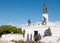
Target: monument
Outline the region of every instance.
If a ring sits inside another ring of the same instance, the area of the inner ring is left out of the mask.
[[[36,22],[36,23],[32,23],[32,22],[30,22],[30,19],[28,20],[28,23],[27,23],[21,26],[23,32],[25,30],[25,36],[24,39],[26,41],[26,40],[38,41],[41,40],[43,37],[45,37],[45,36],[53,36],[53,37],[56,36],[56,37],[59,37],[60,36],[60,31],[59,30],[60,30],[60,22],[52,22],[48,20],[47,6],[46,3],[43,4],[43,14],[42,14],[42,22]],[[50,29],[49,29],[50,28]],[[59,31],[59,32],[58,31]],[[28,35],[29,34],[29,35]],[[40,35],[39,35],[40,34]]]

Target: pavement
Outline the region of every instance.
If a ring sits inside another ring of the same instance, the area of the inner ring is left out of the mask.
[[[5,41],[1,41],[0,39],[0,43],[8,43]]]
[[[0,43],[15,43],[13,42],[5,41],[1,41],[0,39]]]

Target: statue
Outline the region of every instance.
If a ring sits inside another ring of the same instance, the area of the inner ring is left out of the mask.
[[[47,7],[45,2],[44,4],[43,7],[44,5],[43,12],[43,13],[47,13]]]
[[[28,20],[28,26],[32,25],[31,24],[31,22],[29,18]]]
[[[42,25],[46,25],[46,18],[44,16],[43,19]]]

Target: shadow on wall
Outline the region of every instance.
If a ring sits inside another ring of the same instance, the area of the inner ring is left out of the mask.
[[[52,36],[52,35],[50,27],[46,30],[45,31],[43,37],[48,36]]]

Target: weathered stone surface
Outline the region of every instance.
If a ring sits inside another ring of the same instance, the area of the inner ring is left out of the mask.
[[[50,27],[46,30],[45,29],[44,36],[44,37],[47,36],[51,36],[52,35]]]

